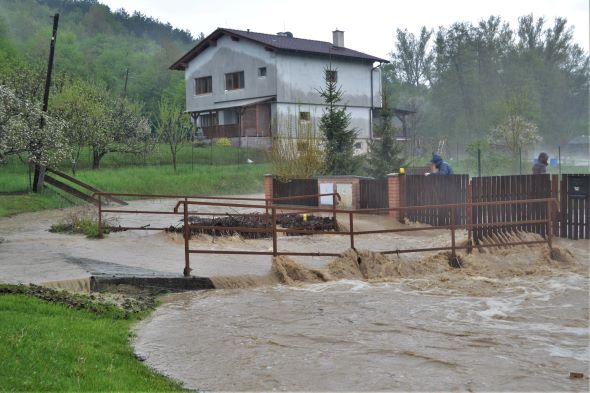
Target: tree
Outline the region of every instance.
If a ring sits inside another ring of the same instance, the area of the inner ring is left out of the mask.
[[[193,128],[193,126],[187,114],[185,114],[181,106],[162,98],[159,105],[159,117],[156,128],[160,140],[168,144],[170,149],[174,171],[176,172],[177,168],[177,153],[181,148],[183,143],[190,139]]]
[[[538,132],[538,127],[534,124],[515,114],[510,114],[503,122],[492,130],[488,136],[488,140],[490,144],[500,146],[507,149],[513,159],[517,157],[522,149],[526,147],[542,140]]]
[[[357,130],[353,128],[349,128],[351,117],[347,112],[345,107],[338,105],[342,100],[343,94],[334,77],[336,71],[330,67],[325,68],[324,72],[325,88],[319,91],[321,96],[324,100],[326,107],[320,121],[319,127],[325,139],[325,155],[326,163],[325,168],[327,173],[335,175],[349,175],[355,173],[360,165],[360,159],[354,156],[354,145],[357,135]]]
[[[392,52],[393,65],[398,79],[412,86],[416,87],[427,84],[430,80],[431,74],[431,68],[433,60],[433,56],[427,48],[432,32],[424,26],[421,29],[419,38],[417,38],[406,30],[397,29],[397,52]]]
[[[109,122],[107,109],[104,105],[106,101],[101,87],[78,80],[66,85],[54,98],[52,102],[52,113],[64,121],[65,125],[64,130],[69,146],[69,158],[73,174],[75,175],[80,155],[83,147],[95,145],[103,138],[107,135]]]
[[[395,172],[403,165],[405,158],[403,155],[404,149],[403,145],[395,140],[395,136],[396,128],[392,125],[394,111],[389,102],[387,87],[384,86],[382,97],[382,107],[380,111],[380,115],[376,122],[376,126],[374,130],[375,139],[369,142],[369,150],[367,158],[368,170],[369,174],[376,178],[384,178],[387,174]]]
[[[29,162],[45,166],[57,163],[63,159],[68,153],[68,148],[63,131],[64,126],[63,122],[42,112],[39,106],[18,97],[13,90],[0,84],[0,163],[4,162],[9,155],[25,155],[25,159]],[[43,122],[43,127],[39,126]]]
[[[322,149],[321,142],[315,135],[313,124],[308,121],[298,120],[296,128],[293,132],[289,115],[289,119],[283,127],[288,128],[283,132],[279,132],[287,136],[273,139],[270,155],[273,171],[273,175],[282,181],[288,181],[298,178],[310,178],[323,173],[325,162],[324,153]]]
[[[151,130],[147,118],[142,115],[140,105],[126,98],[112,98],[110,95],[98,96],[97,110],[103,110],[106,117],[106,127],[95,128],[90,144],[93,154],[93,169],[99,169],[101,159],[109,152],[116,152],[132,154],[137,154],[144,153],[146,148],[146,143],[148,143],[148,148],[151,148]]]

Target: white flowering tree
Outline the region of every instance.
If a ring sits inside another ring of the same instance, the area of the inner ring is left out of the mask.
[[[539,135],[538,128],[535,124],[526,120],[522,116],[512,114],[507,116],[506,120],[491,131],[488,136],[489,144],[496,145],[506,148],[510,153],[512,157],[516,157],[521,149],[531,144],[541,141],[542,137]]]
[[[69,149],[64,133],[64,122],[42,112],[38,106],[24,99],[19,98],[13,90],[4,85],[0,85],[0,162],[5,162],[10,155],[18,155],[25,158],[29,162],[44,166],[51,165],[61,161],[67,156]]]
[[[91,84],[81,81],[75,81],[65,86],[52,100],[52,112],[65,122],[64,132],[70,147],[68,156],[71,166],[72,172],[75,174],[82,149],[87,146],[91,146],[99,142],[107,133],[107,128],[109,123],[108,112],[105,108],[104,103],[108,101],[103,95],[102,90]]]
[[[145,153],[153,148],[153,139],[151,136],[151,128],[148,120],[141,112],[141,106],[126,99],[122,98],[113,98],[107,95],[100,97],[99,104],[107,119],[105,127],[100,127],[97,125],[92,134],[90,145],[93,152],[93,169],[98,169],[102,158],[109,152],[134,153],[134,154]]]

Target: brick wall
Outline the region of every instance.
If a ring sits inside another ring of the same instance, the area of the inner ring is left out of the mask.
[[[265,174],[264,177],[264,185],[265,199],[269,199],[273,198],[273,175],[271,174]]]
[[[401,206],[401,201],[400,194],[401,190],[400,183],[400,176],[404,176],[394,173],[388,175],[388,193],[389,207],[392,208]],[[395,219],[399,220],[401,216],[400,211],[390,211],[389,215]]]

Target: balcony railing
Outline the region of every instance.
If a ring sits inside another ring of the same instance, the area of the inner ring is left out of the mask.
[[[231,125],[219,125],[206,127],[202,127],[203,133],[205,137],[209,139],[214,138],[231,138],[240,136],[240,124],[233,124]]]

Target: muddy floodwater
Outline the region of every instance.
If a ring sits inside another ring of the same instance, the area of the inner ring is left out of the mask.
[[[589,345],[588,316],[588,267],[586,262],[555,262],[543,258],[538,249],[524,248],[517,251],[495,252],[465,261],[467,266],[461,272],[447,268],[440,257],[406,264],[393,260],[391,265],[397,273],[389,272],[387,280],[348,279],[311,283],[295,282],[250,288],[215,290],[171,296],[151,318],[137,326],[136,352],[152,367],[185,383],[188,388],[210,391],[409,391],[588,391]],[[347,270],[339,259],[340,266],[332,266],[331,275]],[[569,372],[583,372],[585,379],[569,379]],[[583,248],[580,254],[569,256],[587,257]],[[486,266],[495,260],[498,266]]]
[[[385,256],[374,251],[447,246],[450,240],[448,230],[419,231],[355,237],[356,252],[352,250],[347,236],[281,236],[278,240],[279,250],[342,253],[341,257],[271,258],[267,256],[191,255],[192,274],[211,278],[217,290],[170,295],[154,314],[136,327],[135,351],[149,366],[184,383],[189,388],[210,391],[410,391],[589,391],[589,241],[556,239],[553,254],[545,245],[477,249],[470,255],[461,254],[462,269],[450,268],[446,253],[420,253]],[[184,264],[184,249],[181,235],[146,230],[112,233],[102,240],[47,232],[49,227],[77,211],[70,209],[23,214],[0,220],[0,283],[34,283],[87,290],[90,276],[180,276]],[[191,249],[272,251],[272,240],[197,236],[189,242]],[[112,213],[106,217],[121,225],[161,227],[179,224],[177,215],[127,215]],[[354,220],[356,230],[403,227],[386,216],[360,216]],[[126,209],[172,211],[175,200],[132,201]],[[515,233],[510,240],[540,240],[536,234]],[[457,231],[457,243],[465,243],[466,231]],[[582,379],[569,379],[570,372],[585,373]],[[207,212],[226,213],[221,209],[207,208]]]

